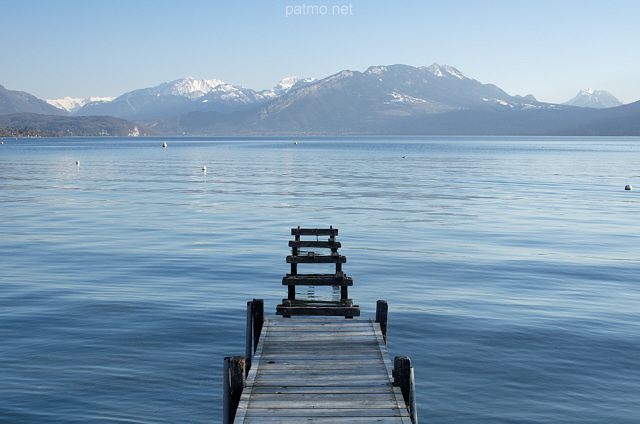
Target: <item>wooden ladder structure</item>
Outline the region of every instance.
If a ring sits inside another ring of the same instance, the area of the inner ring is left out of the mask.
[[[276,306],[276,314],[285,317],[290,317],[294,315],[341,316],[352,318],[360,315],[360,308],[348,297],[348,287],[353,285],[353,279],[345,275],[342,269],[342,264],[346,263],[346,257],[337,253],[342,244],[335,240],[339,229],[329,228],[293,228],[290,233],[296,238],[288,243],[293,252],[285,259],[291,266],[291,272],[283,278],[282,284],[288,287],[288,298],[283,300],[282,304]],[[340,300],[296,299],[296,286],[327,286],[340,287]],[[304,274],[298,273],[298,264],[335,264],[335,273],[317,274],[318,273]],[[304,249],[322,249],[329,254],[320,254],[314,250],[301,250]],[[303,236],[316,238],[311,240],[307,239],[303,240]],[[327,240],[319,240],[320,237],[327,237]]]
[[[264,317],[264,300],[256,299],[247,303],[247,318],[245,356],[225,357],[223,373],[223,424],[307,423],[342,424],[353,423],[418,424],[414,373],[409,357],[397,355],[391,363],[386,346],[388,305],[386,301],[378,299],[375,319],[340,319],[360,316],[360,309],[348,297],[348,287],[353,285],[353,280],[341,271],[346,258],[338,253],[341,244],[335,240],[339,230],[333,228],[323,229],[298,227],[291,230],[294,240],[289,242],[292,253],[287,259],[292,271],[283,278],[282,284],[288,287],[288,297],[277,307],[276,314],[283,317]],[[322,302],[312,299],[296,299],[296,289],[298,285],[340,287],[340,299]],[[314,264],[319,263],[335,264],[335,274],[298,274],[298,264]],[[329,249],[327,256],[300,249]],[[292,317],[292,315],[309,315],[317,317]],[[312,235],[316,240],[301,240]]]

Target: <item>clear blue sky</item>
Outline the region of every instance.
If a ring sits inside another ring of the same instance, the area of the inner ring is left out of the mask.
[[[640,24],[640,2],[631,0],[460,0],[453,2],[425,0],[226,0],[18,0],[2,2],[0,33],[0,83],[8,89],[25,91],[44,99],[66,97],[117,96],[133,89],[149,87],[187,76],[221,79],[232,84],[258,89],[272,88],[281,78],[293,75],[322,78],[345,69],[363,71],[371,65],[406,64],[416,66],[438,63],[455,66],[466,75],[485,83],[494,83],[512,95],[533,93],[540,101],[564,102],[582,89],[591,87],[609,91],[625,103],[640,100]]]

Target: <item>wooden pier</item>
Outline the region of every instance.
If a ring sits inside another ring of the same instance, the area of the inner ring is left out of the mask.
[[[277,313],[285,316],[264,318],[264,301],[255,299],[247,304],[246,352],[244,357],[226,357],[224,363],[224,423],[349,423],[392,423],[417,424],[417,415],[413,371],[409,357],[395,357],[392,365],[386,347],[387,315],[388,307],[386,301],[378,301],[375,320],[352,317],[360,314],[359,308],[346,299],[346,290],[342,289],[342,298],[333,305],[298,304],[296,310],[285,302],[277,307]],[[339,268],[336,272],[344,287],[353,283]],[[288,274],[282,284],[290,285],[292,275]],[[290,291],[288,300],[295,300],[295,294]],[[312,315],[289,317],[292,312],[297,315]],[[332,237],[338,234],[331,229]],[[332,313],[338,317],[328,316]]]

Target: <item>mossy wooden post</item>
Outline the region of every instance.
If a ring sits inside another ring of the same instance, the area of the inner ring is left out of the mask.
[[[261,333],[264,322],[264,299],[253,299],[252,303],[253,321],[253,354],[257,349],[257,348]]]
[[[240,356],[224,357],[223,380],[223,424],[232,424],[234,420],[242,392],[244,388],[246,380],[245,367],[245,358]]]
[[[386,344],[387,338],[387,333],[388,311],[388,305],[387,301],[383,300],[378,300],[376,308],[376,318],[375,323],[379,323],[383,338]]]

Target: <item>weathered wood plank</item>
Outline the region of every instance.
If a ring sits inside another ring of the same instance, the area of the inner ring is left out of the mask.
[[[322,286],[353,286],[353,279],[350,277],[331,274],[303,274],[299,275],[288,275],[282,278],[282,285],[299,285]]]
[[[285,359],[305,359],[305,356],[309,361],[314,361],[313,354],[317,353],[319,348],[308,347],[310,348],[300,348],[293,350],[289,349],[269,348],[265,349],[265,357],[272,358],[282,357]],[[354,349],[350,350],[346,348],[341,351],[336,350],[323,352],[320,356],[319,354],[318,357],[323,359],[340,360],[348,360],[361,355],[364,357],[366,353],[361,349]],[[368,356],[366,359],[370,359]]]
[[[342,323],[345,322],[344,318],[337,318],[339,322],[329,322],[319,325],[313,325],[305,326],[304,324],[300,324],[296,322],[299,319],[306,318],[308,317],[297,317],[294,319],[286,319],[292,323],[282,323],[272,324],[269,330],[274,332],[283,331],[294,331],[299,330],[308,333],[319,331],[336,332],[341,332],[360,331],[363,329],[369,331],[370,326],[359,323],[362,320],[357,320],[349,321],[356,323],[349,327],[345,327]],[[324,320],[330,317],[315,317],[319,320]]]
[[[283,393],[332,394],[356,394],[360,393],[365,394],[389,394],[389,389],[387,385],[374,386],[342,386],[338,385],[317,387],[297,386],[260,385],[253,387],[252,394],[265,393]]]
[[[294,375],[287,373],[285,375],[271,374],[259,374],[254,381],[272,384],[315,386],[320,386],[340,384],[345,386],[350,385],[377,385],[381,382],[387,384],[388,375],[384,374],[370,374],[357,376],[357,379],[352,376],[344,376],[339,374],[327,375],[314,373],[310,370],[308,374],[302,374]],[[343,381],[347,379],[348,381]]]
[[[346,257],[341,255],[310,255],[305,256],[286,256],[286,262],[289,263],[299,264],[300,263],[310,264],[329,263],[340,263],[338,264],[346,263],[347,261]]]
[[[272,327],[270,334],[275,336],[284,335],[290,335],[294,337],[297,335],[313,335],[317,334],[320,335],[326,333],[338,338],[343,334],[349,334],[359,332],[370,332],[369,328],[362,326],[355,326],[352,328],[346,328],[329,324],[323,327],[315,327],[311,328],[307,331],[305,331],[303,326],[279,327]],[[317,318],[321,320],[321,317]]]
[[[336,340],[340,340],[343,335],[347,337],[357,337],[366,335],[366,329],[353,328],[353,331],[341,330],[332,331],[329,328],[329,331],[320,329],[315,329],[318,331],[312,331],[306,332],[296,328],[290,328],[292,329],[278,330],[270,333],[269,337],[278,338],[284,338],[286,337],[295,338],[299,337],[304,339],[316,336],[320,339],[325,340],[331,339]]]
[[[340,410],[319,408],[301,409],[271,408],[260,408],[256,409],[250,409],[249,417],[269,416],[292,417],[306,418],[307,417],[392,417],[405,418],[405,414],[406,408],[383,408],[375,409],[361,408],[349,410]],[[396,423],[403,423],[411,421],[396,421]],[[305,422],[305,419],[298,422]],[[336,415],[338,411],[340,415]]]
[[[334,325],[343,326],[346,322],[340,318],[322,317],[324,318],[301,317],[297,317],[296,319],[288,320],[290,319],[271,318],[267,318],[270,323],[270,327],[275,328],[283,326],[301,326],[311,328],[334,324]],[[367,320],[355,320],[348,322],[349,326],[370,326],[370,322]]]
[[[350,355],[365,354],[368,348],[372,347],[371,344],[363,342],[359,343],[354,341],[352,346],[342,343],[338,346],[334,346],[323,350],[322,354],[318,354],[318,350],[322,346],[306,343],[303,341],[293,342],[265,348],[265,354],[272,354],[276,352],[286,355],[288,353],[294,354],[307,352],[311,355],[315,354],[320,358],[326,355],[340,355],[338,354]]]
[[[302,342],[305,342],[311,345],[320,345],[326,342],[340,342],[339,345],[342,345],[350,343],[361,345],[375,345],[375,340],[371,340],[371,334],[368,338],[365,333],[349,333],[345,332],[333,335],[325,332],[316,332],[312,334],[306,334],[299,332],[290,332],[288,335],[283,333],[279,334],[270,335],[268,339],[270,343],[274,343],[277,345],[298,345]]]
[[[309,307],[303,306],[292,306],[286,307],[279,304],[276,311],[277,315],[286,315],[291,316],[295,315],[328,316],[349,316],[351,317],[360,316],[360,307],[329,306],[325,306],[317,307],[313,306]]]
[[[331,372],[345,374],[352,370],[351,374],[355,374],[360,370],[372,370],[370,371],[377,374],[386,373],[386,369],[382,366],[370,363],[370,365],[362,366],[341,366],[329,364],[313,364],[313,368],[314,372],[321,371],[327,373]],[[261,365],[261,374],[271,374],[288,372],[293,373],[297,373],[307,371],[310,369],[309,364],[284,365],[274,365],[271,364],[267,365]]]
[[[348,410],[360,409],[364,408],[373,410],[378,409],[388,409],[388,403],[393,401],[392,396],[357,394],[358,398],[350,400],[346,398],[347,394],[335,395],[326,395],[331,398],[322,399],[324,395],[295,395],[281,396],[282,400],[264,400],[265,395],[258,395],[256,400],[250,400],[252,409],[321,409]],[[336,411],[337,417],[341,411]],[[306,396],[306,398],[297,398],[301,396]]]
[[[359,362],[339,363],[324,362],[322,363],[314,362],[313,367],[314,370],[340,371],[345,370],[352,370],[353,375],[365,370],[380,370],[386,372],[386,367],[378,361],[371,360],[363,363]],[[264,363],[260,364],[262,373],[269,372],[272,370],[277,370],[278,372],[287,371],[293,372],[297,370],[309,370],[309,363],[303,363],[299,362],[295,363]]]
[[[337,236],[339,232],[337,228],[336,229],[332,228],[327,229],[321,228],[291,228],[291,235],[310,236]]]
[[[329,424],[355,424],[366,423],[389,424],[397,424],[400,417],[327,417],[313,417],[309,418],[305,416],[304,421],[306,423]],[[300,424],[300,417],[283,417],[261,416],[247,417],[244,422],[248,424],[263,424],[275,423],[286,424],[290,423],[295,424]]]
[[[288,246],[294,248],[319,248],[336,249],[341,248],[341,243],[336,241],[324,241],[302,240],[296,241],[289,241]]]

